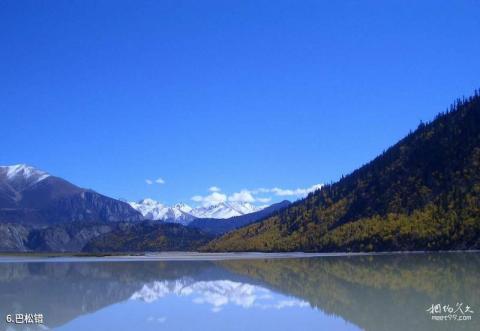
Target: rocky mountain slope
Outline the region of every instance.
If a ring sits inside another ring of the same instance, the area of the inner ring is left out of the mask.
[[[111,222],[124,221],[137,221],[142,220],[142,215],[126,203],[100,194],[92,190],[81,188],[61,178],[49,175],[45,172],[26,165],[0,166],[0,223],[32,224],[37,226],[72,222],[77,221]]]

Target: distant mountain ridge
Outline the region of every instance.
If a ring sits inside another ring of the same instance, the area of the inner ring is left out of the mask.
[[[147,198],[137,202],[128,202],[130,206],[142,214],[143,218],[149,220],[156,220],[174,222],[182,224],[187,224],[195,218],[191,213],[193,208],[187,205],[182,203],[176,204],[172,206],[168,206],[164,205],[159,202],[152,199]]]
[[[81,188],[63,179],[51,175],[43,171],[24,164],[0,167],[0,222],[21,223],[39,225],[47,225],[78,221],[113,222],[120,221],[142,221],[142,215],[126,203],[100,194],[92,190]]]
[[[172,223],[153,221],[125,222],[81,222],[80,221],[39,227],[25,224],[0,223],[0,252],[127,252],[196,250],[213,238],[212,234],[207,234],[198,229]]]
[[[110,231],[104,233],[91,239],[83,246],[82,251],[87,252],[139,252],[178,251],[194,251],[211,240],[213,236],[205,233],[198,229],[189,227],[174,223],[153,221],[144,221],[140,222],[118,223],[118,225]]]
[[[205,207],[200,207],[193,209],[192,214],[197,218],[205,218],[228,219],[234,217],[245,215],[255,212],[259,211],[265,208],[267,206],[257,206],[247,202],[233,202],[229,201],[227,202],[221,202],[221,203]]]
[[[252,213],[257,212],[265,208],[267,206],[256,206],[247,202],[223,202],[208,206],[203,206],[194,208],[184,203],[179,203],[172,206],[166,206],[152,199],[147,198],[137,202],[129,202],[130,206],[131,206],[142,214],[145,219],[152,220],[158,220],[186,225],[198,218],[203,219],[209,218],[214,219],[227,219]]]
[[[197,228],[207,233],[219,235],[261,220],[287,207],[291,204],[287,199],[278,203],[276,203],[252,213],[232,217],[226,220],[221,219],[203,218],[199,218],[192,221],[187,225],[190,227]]]

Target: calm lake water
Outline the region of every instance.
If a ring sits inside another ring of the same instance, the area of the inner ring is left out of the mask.
[[[54,262],[4,261],[0,263],[0,312],[2,316],[0,330],[35,330],[50,329],[66,331],[89,330],[273,330],[480,330],[480,253],[439,253],[431,254],[369,255],[359,256],[330,256],[302,258],[175,261],[128,261],[61,259]],[[15,319],[16,313],[43,314],[43,324],[18,324],[5,322],[9,314]],[[449,316],[452,320],[445,321],[432,320],[432,316]]]

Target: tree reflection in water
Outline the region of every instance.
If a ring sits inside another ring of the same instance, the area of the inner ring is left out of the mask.
[[[340,317],[365,330],[479,330],[479,324],[474,313],[471,321],[455,322],[434,322],[426,310],[434,303],[455,305],[458,301],[470,305],[474,311],[480,307],[480,253],[439,253],[435,254],[415,254],[348,256],[330,256],[315,258],[269,259],[208,261],[182,261],[76,262],[0,263],[0,311],[5,313],[24,312],[44,312],[47,326],[51,328],[62,325],[81,315],[92,313],[116,303],[135,300],[147,303],[161,300],[168,295],[188,297],[197,303],[211,306],[212,311],[219,312],[229,304],[244,308],[266,308],[304,307]],[[273,293],[279,293],[288,297],[278,301],[273,298]],[[7,329],[3,320],[0,328]]]

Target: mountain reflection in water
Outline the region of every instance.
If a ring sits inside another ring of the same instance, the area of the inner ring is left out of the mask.
[[[480,325],[477,311],[480,307],[480,253],[439,253],[430,254],[373,255],[369,256],[330,256],[314,258],[270,259],[208,261],[54,262],[32,262],[0,263],[0,310],[4,315],[18,313],[44,313],[45,324],[40,326],[7,324],[3,315],[0,330],[30,330],[50,328],[61,330],[197,330],[202,329],[217,330],[309,330],[479,330]],[[457,302],[470,306],[473,311],[471,321],[432,321],[427,308],[436,303],[454,306]]]

